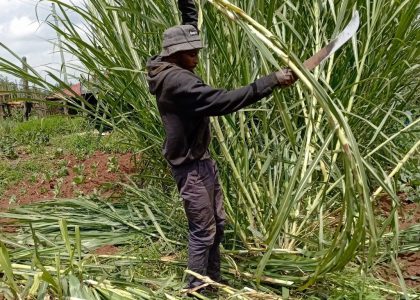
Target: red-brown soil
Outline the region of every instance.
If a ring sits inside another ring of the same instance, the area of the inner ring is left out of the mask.
[[[55,165],[56,169],[48,180],[44,178],[38,178],[37,182],[32,182],[28,179],[21,182],[9,188],[2,196],[0,200],[0,210],[6,210],[14,205],[21,205],[43,200],[58,198],[71,198],[80,195],[89,195],[95,193],[105,197],[122,192],[117,183],[127,181],[127,175],[134,174],[136,171],[135,161],[131,153],[121,154],[109,154],[101,152],[96,152],[86,158],[81,160],[72,155],[64,156],[56,161]],[[64,170],[64,174],[59,174],[59,169]]]
[[[14,206],[20,205],[57,198],[70,198],[75,197],[81,194],[88,195],[95,193],[104,197],[115,195],[122,192],[122,190],[118,183],[127,181],[127,176],[139,172],[135,162],[139,160],[139,157],[134,157],[131,153],[121,154],[109,154],[101,152],[96,152],[82,160],[73,155],[67,155],[55,160],[53,170],[49,170],[53,174],[50,179],[40,178],[34,183],[27,179],[11,187],[3,194],[0,200],[0,211],[7,210]],[[113,245],[106,245],[95,250],[93,253],[103,255],[111,255],[116,254],[121,250]],[[7,219],[0,219],[0,231],[11,233],[16,232],[16,228],[13,224],[13,220]],[[24,153],[19,153],[19,158],[21,161],[31,159],[31,156]],[[64,169],[69,174],[59,174],[59,169]],[[77,180],[77,176],[83,176],[82,180]],[[60,184],[60,188],[56,187]],[[9,199],[13,199],[12,203]]]
[[[397,261],[403,276],[407,287],[412,288],[420,292],[420,252],[412,253],[402,253],[397,256]],[[420,223],[420,205],[409,200],[407,198],[406,194],[402,193],[399,196],[401,205],[397,208],[398,214],[398,221],[400,230],[404,230],[413,225]],[[376,271],[378,276],[387,281],[399,285],[398,276],[396,271],[391,262],[386,265],[384,264],[378,267]],[[388,217],[392,210],[392,201],[388,196],[384,196],[377,202],[377,213],[384,217]]]
[[[95,249],[94,253],[98,255],[115,255],[119,253],[120,251],[121,250],[117,247],[113,245],[107,245],[100,247],[96,249]]]
[[[409,253],[407,254],[400,254],[397,259],[397,262],[399,266],[405,282],[406,286],[414,289],[418,292],[420,292],[420,253]],[[389,262],[389,265],[383,265],[377,268],[376,272],[378,276],[386,281],[390,282],[396,285],[399,285],[398,275],[394,267]]]
[[[397,208],[399,219],[399,225],[401,231],[413,225],[420,223],[420,205],[409,200],[404,192],[399,194],[400,203],[401,205]],[[377,204],[378,213],[384,217],[388,217],[392,209],[392,200],[387,195],[380,198]]]

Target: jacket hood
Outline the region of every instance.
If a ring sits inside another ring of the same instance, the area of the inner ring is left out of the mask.
[[[174,68],[180,68],[174,64],[167,62],[162,61],[162,57],[157,55],[150,58],[147,63],[146,66],[148,72],[147,76],[147,80],[149,84],[149,90],[151,94],[155,95],[157,91],[162,84],[167,74]]]

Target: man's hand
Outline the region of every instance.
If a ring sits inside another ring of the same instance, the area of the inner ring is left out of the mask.
[[[275,73],[280,86],[280,87],[284,88],[289,86],[296,82],[298,78],[294,72],[289,68],[285,68]]]

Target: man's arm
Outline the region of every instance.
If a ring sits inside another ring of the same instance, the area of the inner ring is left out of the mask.
[[[171,73],[165,82],[171,82],[170,86],[166,86],[166,89],[171,91],[171,102],[167,109],[171,110],[175,110],[179,113],[190,116],[216,116],[228,114],[236,111],[244,107],[254,103],[263,98],[271,94],[276,87],[279,87],[279,83],[275,73],[265,76],[246,86],[233,90],[228,91],[223,89],[219,89],[213,88],[205,84],[198,78],[189,71]]]
[[[181,10],[182,18],[182,24],[185,25],[192,25],[197,28],[198,24],[198,13],[195,5],[194,0],[178,0],[178,5],[180,12]]]

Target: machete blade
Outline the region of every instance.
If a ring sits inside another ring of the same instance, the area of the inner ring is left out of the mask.
[[[331,42],[326,46],[320,50],[314,55],[305,61],[304,65],[307,69],[311,70],[313,69],[330,56],[351,38],[356,32],[359,26],[360,22],[359,15],[358,11],[355,11],[351,20],[342,32]]]

